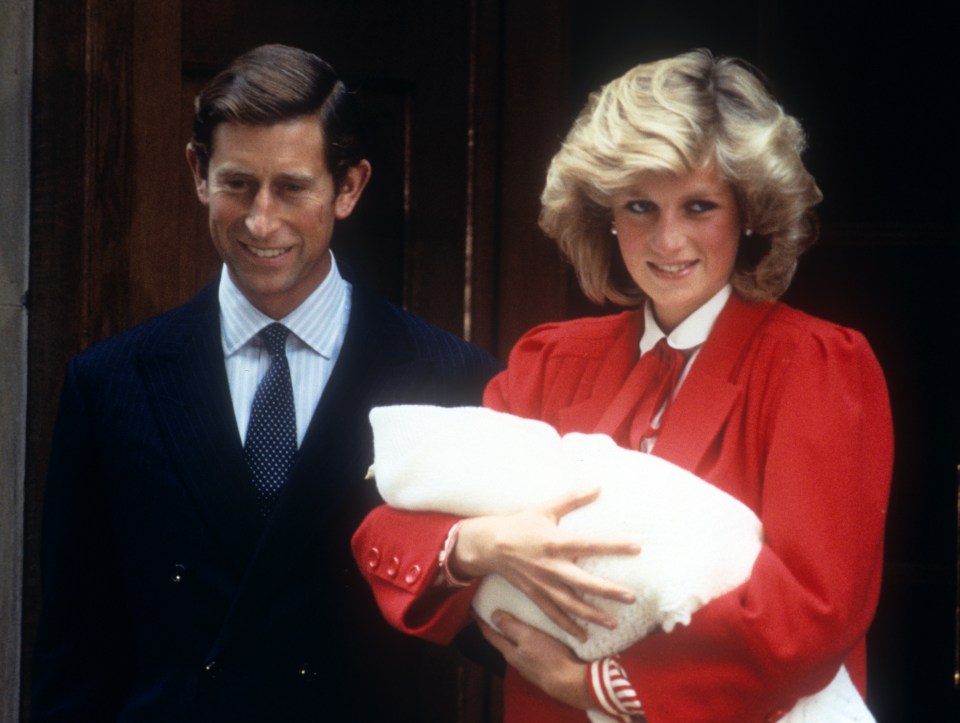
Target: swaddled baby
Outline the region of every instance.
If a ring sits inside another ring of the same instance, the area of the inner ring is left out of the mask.
[[[762,545],[762,526],[755,514],[738,500],[683,469],[660,458],[620,448],[607,435],[571,433],[561,437],[549,424],[477,407],[394,406],[374,408],[369,415],[374,434],[375,461],[370,471],[385,502],[399,509],[443,512],[467,517],[508,514],[547,502],[567,492],[601,487],[599,499],[562,517],[558,526],[569,532],[635,540],[642,546],[641,555],[585,557],[577,561],[585,570],[634,590],[637,602],[628,605],[590,596],[589,601],[618,620],[613,630],[581,620],[589,638],[583,643],[556,626],[534,603],[499,575],[488,575],[480,584],[473,601],[475,612],[489,624],[494,610],[503,609],[567,644],[584,661],[616,654],[660,626],[668,633],[677,624],[687,624],[692,614],[703,605],[746,581]],[[843,667],[832,684],[818,694],[801,700],[786,719],[789,723],[873,720]]]

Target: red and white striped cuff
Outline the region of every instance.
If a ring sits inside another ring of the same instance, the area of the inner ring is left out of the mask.
[[[594,701],[602,711],[625,723],[643,719],[643,710],[639,699],[622,666],[616,658],[608,657],[590,663],[587,669],[587,683]]]

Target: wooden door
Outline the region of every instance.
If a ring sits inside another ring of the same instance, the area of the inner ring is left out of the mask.
[[[808,162],[825,192],[823,242],[804,258],[788,299],[798,307],[865,331],[887,373],[895,413],[897,457],[889,524],[886,579],[870,649],[870,698],[881,720],[955,720],[958,710],[955,663],[956,466],[960,459],[956,269],[959,264],[957,152],[949,122],[958,115],[952,72],[959,59],[941,3],[839,3],[822,0],[756,0],[746,3],[549,0],[386,0],[258,3],[251,0],[83,0],[73,3],[37,3],[31,263],[25,632],[25,670],[37,606],[37,538],[45,459],[63,368],[68,356],[97,339],[177,304],[207,282],[217,266],[183,160],[192,95],[229,58],[263,41],[287,42],[314,50],[365,91],[376,121],[373,181],[353,221],[338,231],[337,249],[386,295],[452,331],[466,334],[502,358],[522,331],[541,321],[603,311],[588,306],[551,243],[536,230],[537,201],[546,165],[587,92],[633,64],[699,46],[745,57],[764,69],[789,111],[800,116],[812,137]],[[462,676],[457,700],[446,700],[466,720],[496,720],[498,712],[484,677]]]

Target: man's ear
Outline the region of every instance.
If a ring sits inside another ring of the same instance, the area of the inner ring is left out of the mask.
[[[351,213],[360,197],[370,178],[372,171],[370,163],[364,159],[355,165],[348,168],[347,172],[340,183],[337,195],[334,201],[334,217],[338,220],[346,219]]]
[[[197,195],[201,203],[206,207],[209,203],[209,193],[207,180],[204,168],[196,148],[193,143],[188,143],[186,147],[186,158],[194,179]]]

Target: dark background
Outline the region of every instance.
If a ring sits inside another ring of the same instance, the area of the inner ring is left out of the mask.
[[[946,2],[752,0],[748,2],[585,0],[272,0],[80,0],[70,3],[36,0],[25,573],[24,670],[29,671],[30,646],[39,603],[37,549],[46,455],[64,363],[80,348],[187,299],[218,269],[183,158],[193,95],[229,59],[260,42],[288,42],[317,52],[363,90],[374,124],[374,179],[353,220],[338,229],[337,248],[391,299],[504,357],[519,334],[537,322],[599,312],[581,298],[569,271],[536,228],[537,201],[547,163],[588,92],[634,65],[700,46],[746,59],[760,67],[788,112],[800,118],[809,134],[808,166],[824,191],[822,241],[804,256],[786,300],[806,311],[864,331],[888,376],[897,437],[883,593],[870,641],[869,702],[879,721],[957,721],[960,697],[954,682],[956,646],[957,465],[960,461],[958,162],[958,47],[955,22]],[[494,721],[498,715],[496,683],[467,665],[456,691],[438,697],[438,720]],[[30,709],[25,672],[24,711]]]

